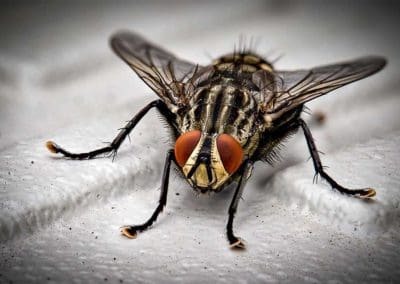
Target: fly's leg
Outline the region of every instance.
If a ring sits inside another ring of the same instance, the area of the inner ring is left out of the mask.
[[[174,150],[169,150],[166,159],[164,167],[162,179],[161,192],[159,200],[158,205],[150,218],[144,223],[140,225],[129,225],[121,227],[121,233],[125,236],[129,238],[137,238],[137,233],[145,230],[153,224],[156,220],[158,216],[162,211],[167,201],[167,197],[169,181],[170,169],[171,165],[171,161],[175,161],[174,154]]]
[[[232,227],[233,227],[233,221],[238,205],[239,201],[241,198],[244,187],[247,180],[251,172],[253,166],[248,160],[244,162],[239,182],[234,193],[234,195],[229,208],[228,215],[229,213],[228,221],[226,229],[227,229],[227,237],[230,244],[231,248],[236,249],[244,249],[245,245],[242,239],[234,235]]]
[[[50,152],[55,153],[60,153],[69,158],[74,159],[90,159],[102,154],[113,152],[114,156],[122,143],[128,135],[142,118],[146,115],[149,110],[155,107],[160,111],[162,115],[168,117],[172,115],[168,110],[164,103],[160,100],[156,100],[151,102],[135,115],[119,133],[115,138],[108,146],[94,150],[89,152],[79,153],[72,153],[59,146],[55,142],[49,141],[46,144],[46,146]]]
[[[313,162],[316,173],[326,180],[332,187],[332,188],[336,189],[340,192],[346,194],[363,198],[369,198],[375,196],[376,194],[375,190],[371,188],[357,189],[349,189],[340,185],[324,171],[320,158],[311,133],[308,127],[305,122],[301,119],[299,119],[299,125],[302,127],[307,143]]]

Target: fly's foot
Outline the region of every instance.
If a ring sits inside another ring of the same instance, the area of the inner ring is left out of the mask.
[[[46,147],[50,152],[55,154],[58,153],[60,148],[55,142],[51,141],[47,141],[46,143]]]
[[[125,226],[127,227],[122,227],[121,230],[122,235],[123,235],[128,238],[130,239],[134,239],[137,238],[137,230],[135,229],[131,226]]]
[[[371,188],[355,189],[351,189],[344,187],[339,184],[329,176],[326,172],[322,171],[318,172],[317,170],[317,174],[321,175],[332,187],[332,188],[337,190],[342,193],[345,194],[359,198],[364,199],[368,199],[373,197],[377,194],[375,190]]]
[[[370,188],[368,188],[360,190],[360,192],[358,196],[359,198],[366,199],[374,197],[376,195],[376,191],[374,189]]]
[[[233,249],[237,250],[241,250],[245,249],[245,245],[244,241],[240,238],[234,237],[234,239],[233,237],[231,241],[230,239],[230,248]]]
[[[375,196],[376,195],[376,191],[375,190],[371,188],[357,189],[348,189],[340,186],[338,187],[333,187],[338,190],[342,193],[358,198],[363,199],[369,199]]]

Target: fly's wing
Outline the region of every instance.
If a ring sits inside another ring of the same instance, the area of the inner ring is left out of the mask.
[[[201,67],[186,61],[179,59],[169,52],[151,43],[137,34],[129,32],[119,32],[112,36],[110,42],[111,46],[115,53],[125,61],[152,90],[156,92],[161,99],[171,108],[175,106],[182,106],[186,104],[187,100],[185,93],[185,84],[192,83],[199,74]]]
[[[309,101],[352,82],[359,80],[375,73],[382,69],[386,65],[386,60],[381,57],[365,57],[356,60],[330,65],[318,67],[309,70],[287,71],[275,71],[273,75],[274,79],[267,81],[259,79],[263,77],[262,73],[257,75],[258,81],[263,82],[264,96],[265,97],[263,109],[264,113],[269,116],[269,119],[274,119],[279,117],[286,112],[291,110]]]

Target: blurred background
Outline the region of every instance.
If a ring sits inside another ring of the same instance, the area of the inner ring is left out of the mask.
[[[188,1],[150,1],[118,2],[97,1],[79,2],[49,1],[2,1],[1,8],[0,71],[1,89],[1,139],[0,146],[7,146],[19,139],[46,132],[51,128],[80,119],[73,114],[77,107],[97,117],[96,109],[105,107],[104,101],[112,102],[112,98],[122,102],[126,96],[131,103],[135,96],[135,89],[147,90],[134,75],[130,74],[108,47],[108,37],[117,30],[130,29],[142,34],[184,58],[203,64],[209,63],[210,59],[233,50],[233,45],[238,43],[240,36],[257,41],[257,51],[271,60],[279,58],[276,67],[290,69],[305,68],[371,54],[387,56],[390,63],[386,69],[392,70],[398,66],[399,39],[397,32],[399,11],[397,2],[373,1],[255,1],[250,4],[238,1],[212,1],[208,2]],[[102,75],[111,73],[110,69],[120,73],[121,78],[116,76],[111,80],[102,80]],[[128,94],[115,88],[128,82],[132,84]],[[67,97],[62,99],[64,111],[58,111],[58,98],[63,95]],[[77,83],[87,86],[91,80],[96,82],[89,92]],[[377,81],[389,80],[386,76]],[[362,100],[358,93],[356,98]]]
[[[400,39],[398,34],[400,7],[397,1],[165,1],[0,1],[0,182],[0,283],[53,282],[171,282],[175,281],[264,282],[328,282],[332,283],[396,281],[399,277],[399,182],[400,98],[399,94],[400,62]],[[187,185],[178,178],[172,179],[180,196],[173,193],[163,220],[135,241],[121,239],[117,228],[125,223],[142,222],[149,216],[157,199],[159,178],[169,137],[154,113],[140,125],[131,144],[125,143],[116,161],[101,159],[79,163],[50,157],[43,145],[46,140],[53,139],[65,147],[83,151],[98,147],[105,141],[111,141],[119,128],[148,102],[157,97],[108,47],[108,38],[120,29],[135,31],[184,59],[205,65],[218,56],[232,52],[240,37],[256,43],[256,52],[275,62],[276,69],[289,70],[309,68],[368,55],[379,55],[387,58],[388,64],[384,70],[374,76],[336,91],[309,104],[310,110],[326,114],[326,122],[321,126],[312,124],[312,116],[304,117],[310,123],[319,148],[327,154],[323,158],[339,180],[352,186],[377,186],[379,201],[370,205],[332,193],[326,185],[312,185],[313,170],[302,135],[296,135],[283,151],[284,161],[275,168],[262,165],[255,170],[255,178],[239,209],[237,226],[251,246],[247,251],[238,254],[229,250],[224,235],[226,210],[231,198],[229,192],[208,199],[194,197]]]

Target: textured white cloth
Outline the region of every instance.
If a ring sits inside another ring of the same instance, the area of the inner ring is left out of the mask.
[[[290,2],[283,1],[240,3],[228,1],[211,3],[160,2],[151,4],[40,4],[2,7],[0,14],[0,180],[0,281],[33,282],[42,283],[48,279],[61,283],[110,281],[164,283],[180,281],[191,282],[313,282],[334,283],[366,281],[377,282],[399,279],[400,248],[400,185],[399,172],[400,116],[398,34],[397,6],[363,3],[335,5],[324,2]],[[50,139],[75,152],[94,149],[113,139],[120,127],[146,104],[156,97],[109,48],[107,42],[110,35],[121,28],[139,32],[183,58],[206,65],[212,57],[231,52],[240,35],[261,39],[256,51],[272,59],[285,54],[276,64],[276,69],[301,69],[373,54],[385,56],[389,64],[381,73],[336,91],[309,104],[310,109],[326,113],[326,123],[321,126],[310,124],[318,149],[326,153],[321,158],[328,171],[339,183],[351,187],[374,187],[378,195],[370,202],[344,196],[332,190],[325,182],[311,183],[314,173],[302,131],[293,137],[282,152],[283,161],[273,168],[259,162],[241,200],[234,224],[235,233],[246,241],[247,250],[240,252],[230,250],[225,235],[225,227],[232,190],[209,196],[197,196],[178,175],[172,175],[167,207],[152,227],[132,241],[119,234],[120,225],[142,223],[152,214],[158,199],[161,174],[166,151],[171,145],[167,130],[152,111],[131,134],[131,141],[124,142],[114,162],[108,158],[85,161],[73,161],[55,157],[46,151],[44,143]]]

